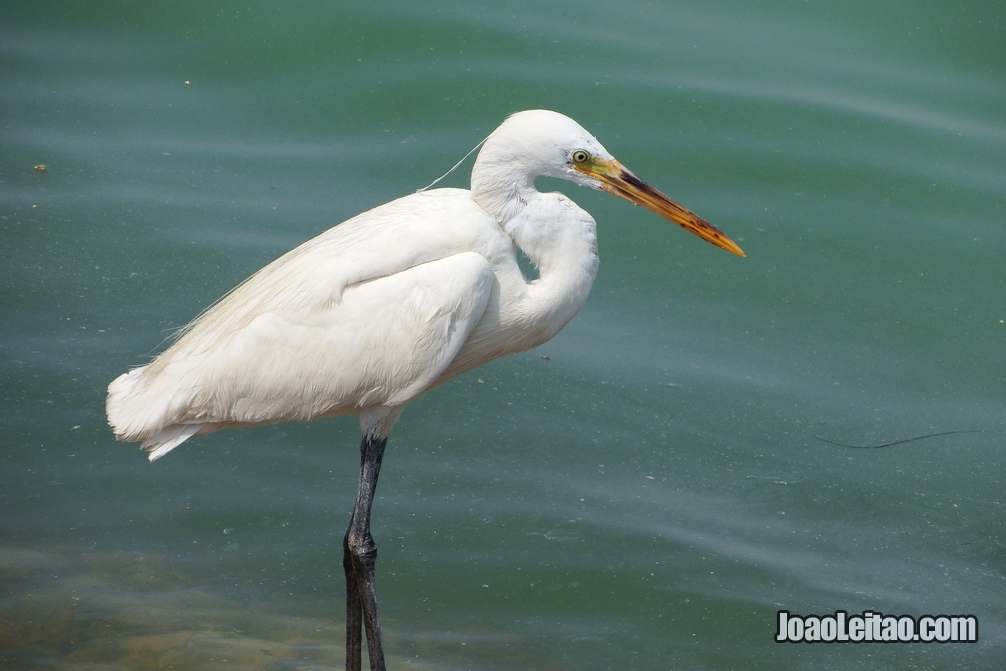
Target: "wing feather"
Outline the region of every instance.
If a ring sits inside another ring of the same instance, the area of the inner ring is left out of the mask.
[[[120,440],[139,441],[158,457],[190,437],[223,428],[357,412],[370,405],[403,405],[430,387],[457,354],[484,311],[497,282],[487,256],[509,252],[509,239],[480,209],[455,190],[440,190],[397,200],[337,226],[266,266],[197,318],[170,348],[148,365],[122,375],[110,384],[106,408],[109,420]]]

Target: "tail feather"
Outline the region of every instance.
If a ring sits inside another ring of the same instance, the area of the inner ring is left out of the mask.
[[[155,436],[143,441],[141,447],[149,452],[148,460],[153,461],[159,458],[199,432],[203,425],[197,424],[184,424],[167,427],[158,432]]]
[[[147,366],[134,369],[118,377],[109,384],[106,402],[106,412],[109,424],[113,429],[118,440],[129,442],[141,442],[141,447],[149,452],[149,460],[154,461],[207,427],[203,423],[180,423],[171,409],[177,399],[160,397],[151,391],[144,377]]]

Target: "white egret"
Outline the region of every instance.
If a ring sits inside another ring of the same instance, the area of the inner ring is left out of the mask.
[[[191,437],[229,428],[357,413],[362,434],[358,496],[343,544],[347,591],[347,669],[358,671],[362,664],[361,638],[365,629],[371,669],[385,669],[374,587],[376,548],[370,532],[371,507],[387,437],[404,406],[429,389],[490,360],[537,346],[552,338],[584,305],[598,268],[594,219],[563,194],[537,192],[533,179],[543,174],[612,193],[655,212],[719,247],[743,256],[741,249],[706,221],[646,184],[616,161],[592,136],[568,116],[537,109],[512,115],[486,139],[472,169],[471,190],[442,188],[416,193],[367,211],[315,237],[258,271],[194,320],[166,351],[147,364],[118,377],[108,386],[107,416],[118,440],[140,441],[153,461]],[[529,282],[517,265],[518,248],[538,267],[539,277]]]

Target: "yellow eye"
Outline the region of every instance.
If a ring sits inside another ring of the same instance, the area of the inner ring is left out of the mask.
[[[575,150],[571,156],[572,160],[576,163],[583,163],[587,161],[590,157],[587,151],[581,150]]]

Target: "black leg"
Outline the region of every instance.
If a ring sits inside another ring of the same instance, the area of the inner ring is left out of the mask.
[[[359,596],[359,583],[356,570],[354,568],[349,548],[349,534],[348,529],[343,542],[344,550],[343,563],[346,581],[347,608],[346,613],[346,671],[361,671],[362,661],[361,657],[362,611]]]
[[[343,563],[346,576],[347,593],[346,671],[360,671],[362,666],[362,652],[361,648],[363,629],[366,633],[371,671],[385,671],[385,666],[377,608],[374,582],[375,578],[376,545],[370,533],[370,514],[380,468],[387,439],[364,435],[361,445],[361,467],[357,499],[355,504],[351,521],[344,538],[344,554]]]

